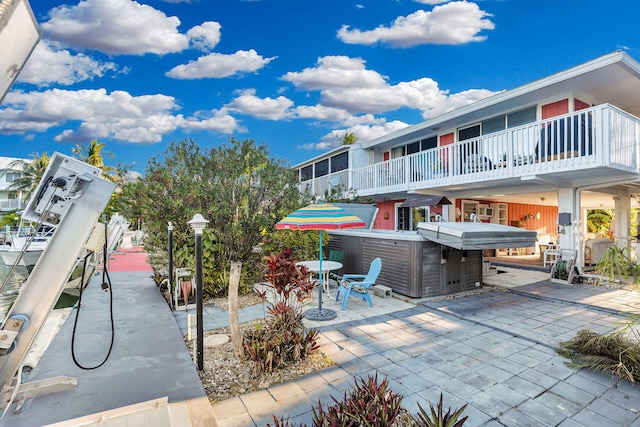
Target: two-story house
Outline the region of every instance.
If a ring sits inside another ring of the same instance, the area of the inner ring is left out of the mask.
[[[418,221],[425,221],[437,214],[449,221],[470,221],[470,213],[476,213],[482,221],[522,227],[559,241],[560,247],[579,250],[578,262],[582,262],[586,215],[588,209],[613,208],[616,214],[613,226],[616,240],[630,243],[630,208],[637,207],[640,197],[640,64],[623,51],[617,51],[553,75],[492,96],[371,141],[338,148],[294,166],[298,173],[301,191],[307,189],[321,197],[327,189],[340,185],[374,199],[379,209],[373,228],[395,230],[412,230]],[[419,198],[426,195],[445,196],[448,205],[439,197]]]
[[[17,191],[11,188],[16,179],[20,178],[22,173],[23,162],[29,162],[29,160],[9,157],[0,157],[0,213],[14,211],[24,208],[26,202],[22,191]]]

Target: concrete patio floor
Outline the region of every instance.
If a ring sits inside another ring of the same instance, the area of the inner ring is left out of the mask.
[[[606,333],[618,328],[626,313],[640,313],[640,293],[555,283],[548,280],[548,274],[514,269],[505,273],[485,277],[485,283],[504,287],[460,297],[406,301],[373,297],[374,308],[358,298],[350,299],[346,310],[340,310],[339,302],[324,296],[323,307],[336,310],[338,317],[332,321],[304,323],[319,329],[321,349],[335,361],[334,366],[292,381],[213,404],[218,426],[263,426],[273,422],[272,414],[310,425],[312,420],[311,408],[320,401],[329,404],[353,386],[355,379],[375,375],[388,377],[393,391],[404,395],[403,406],[413,413],[430,402],[435,403],[443,392],[445,407],[456,408],[468,403],[464,414],[470,416],[464,426],[640,426],[640,387],[607,374],[569,368],[556,352],[559,343],[572,337],[582,328]]]

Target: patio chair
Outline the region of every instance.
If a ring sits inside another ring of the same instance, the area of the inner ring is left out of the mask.
[[[356,295],[368,302],[371,307],[373,307],[372,301],[368,291],[374,286],[379,274],[381,270],[381,258],[376,258],[371,262],[368,273],[366,275],[354,274],[344,274],[341,281],[336,296],[336,301],[338,301],[341,292],[343,293],[342,306],[343,311],[346,307],[347,301],[350,295]]]
[[[559,245],[555,244],[549,244],[546,250],[544,250],[543,255],[543,267],[547,268],[546,267],[547,263],[552,264],[559,258],[560,254],[560,252]]]
[[[330,250],[328,260],[343,263],[346,253],[346,251],[340,250]],[[330,271],[328,276],[333,279],[337,281],[338,279],[338,274],[337,274],[339,270],[333,270],[331,271]]]

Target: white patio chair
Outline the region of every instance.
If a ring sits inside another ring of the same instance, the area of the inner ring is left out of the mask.
[[[547,249],[544,251],[543,256],[543,267],[546,267],[547,263],[552,264],[557,260],[560,255],[560,250],[559,245],[555,244],[549,244]]]

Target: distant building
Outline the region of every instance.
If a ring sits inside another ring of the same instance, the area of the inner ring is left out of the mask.
[[[18,191],[11,189],[12,184],[19,178],[22,176],[22,163],[19,161],[30,162],[30,160],[10,157],[0,157],[0,213],[13,211],[23,209],[26,203],[25,195],[22,191]]]

